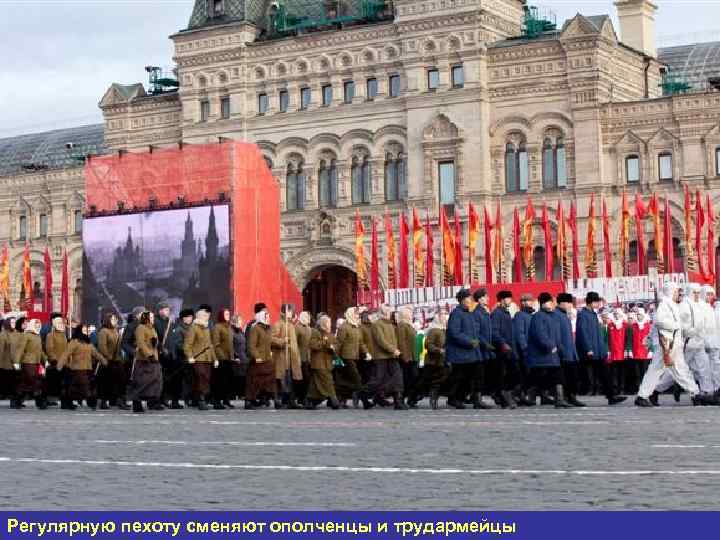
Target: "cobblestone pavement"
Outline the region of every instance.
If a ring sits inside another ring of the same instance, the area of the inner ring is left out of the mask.
[[[678,406],[666,395],[659,409],[636,409],[630,402],[610,409],[601,398],[586,398],[591,407],[560,412],[548,406],[512,411],[394,410],[241,411],[168,411],[139,415],[118,411],[37,411],[31,405],[21,412],[8,409],[8,402],[0,402],[0,475],[6,488],[0,496],[0,507],[20,509],[132,510],[151,509],[427,509],[717,509],[720,474],[720,407],[691,407],[685,395]]]

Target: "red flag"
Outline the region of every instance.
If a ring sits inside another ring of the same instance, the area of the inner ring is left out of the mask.
[[[480,227],[480,219],[472,202],[470,201],[468,211],[468,279],[470,283],[476,283],[479,279],[478,270],[475,264],[477,239]]]
[[[485,260],[485,283],[488,284],[493,283],[493,271],[492,248],[492,222],[487,207],[484,207],[484,244],[485,248],[484,252]]]
[[[646,272],[646,253],[644,230],[644,221],[647,211],[640,195],[636,192],[635,207],[635,218],[637,242],[637,275],[644,275]]]
[[[426,281],[425,276],[425,262],[422,256],[422,245],[423,227],[416,209],[413,207],[413,240],[414,262],[414,287],[423,287]]]
[[[502,220],[501,203],[498,199],[494,227],[493,263],[496,273],[496,282],[501,282],[504,280],[503,273],[503,252],[504,246]]]
[[[451,231],[444,205],[442,205],[440,212],[440,226],[442,245],[442,282],[443,286],[452,286],[455,282],[455,242],[453,232]]]
[[[570,212],[568,222],[569,227],[571,231],[572,239],[572,279],[577,281],[580,277],[579,264],[579,256],[578,258],[579,249],[576,205],[574,201],[571,204]]]
[[[529,196],[526,209],[525,218],[523,225],[524,236],[523,241],[524,242],[523,249],[524,259],[526,270],[528,273],[528,280],[532,282],[534,278],[535,271],[534,266],[533,226],[534,221],[536,216],[532,200]]]
[[[703,230],[705,219],[702,198],[699,188],[696,192],[696,207],[695,211],[696,215],[696,234],[695,238],[696,250],[696,254],[698,262],[698,271],[703,278],[706,278],[705,263],[703,259]]]
[[[521,242],[520,238],[521,234],[521,226],[518,208],[515,208],[513,218],[513,250],[514,254],[513,277],[513,282],[519,283],[523,281],[522,270],[522,257]]]
[[[543,204],[542,221],[545,245],[545,280],[550,282],[553,278],[553,269],[554,265],[553,252],[553,248],[550,224],[547,207],[547,203]]]
[[[454,274],[455,278],[455,285],[464,285],[463,264],[463,257],[462,226],[460,222],[458,212],[455,212],[455,259],[454,264],[455,270]]]
[[[597,258],[595,246],[596,222],[595,224],[596,215],[594,199],[594,192],[591,196],[588,219],[588,223],[586,244],[585,267],[587,278],[596,277],[597,273]]]
[[[556,212],[557,229],[556,252],[561,271],[561,279],[566,279],[566,266],[565,268],[566,260],[566,231],[564,210],[562,200],[558,200],[558,204]]]
[[[664,237],[663,241],[665,248],[665,273],[674,273],[675,269],[674,265],[675,261],[674,249],[672,233],[671,216],[669,201],[667,193],[665,199],[664,224]]]
[[[355,245],[356,267],[356,271],[358,282],[360,289],[364,290],[368,288],[367,264],[366,263],[364,247],[365,230],[358,210],[356,210],[355,225]]]
[[[694,247],[692,243],[692,229],[691,206],[691,200],[688,185],[684,184],[684,209],[685,231],[685,244],[686,266],[687,271],[691,270],[689,263]]]
[[[429,216],[426,212],[426,258],[427,256],[426,265],[426,287],[435,287],[434,276],[434,241]]]
[[[379,266],[378,243],[378,236],[376,219],[373,217],[372,221],[371,240],[371,267],[370,286],[371,292],[376,292],[380,289],[379,282]]]
[[[26,310],[31,311],[33,300],[33,287],[31,271],[30,258],[29,246],[27,243],[25,246],[23,261],[23,282],[24,294],[23,303]]]
[[[399,288],[404,289],[409,288],[409,273],[408,250],[408,237],[410,232],[406,217],[404,210],[400,215],[400,230],[399,273]]]
[[[52,289],[53,285],[52,272],[52,264],[48,248],[46,247],[44,254],[45,278],[45,287],[43,303],[44,311],[50,313],[53,309],[53,302]]]
[[[707,239],[707,273],[714,281],[716,274],[716,259],[715,236],[715,221],[714,214],[711,202],[710,195],[706,193],[707,218],[708,222]]]
[[[393,229],[392,219],[386,209],[385,222],[386,243],[387,263],[387,280],[388,288],[393,289],[397,288],[396,252],[396,247]]]
[[[620,248],[620,259],[622,267],[621,272],[623,276],[627,274],[628,258],[630,235],[630,214],[629,205],[626,192],[623,191],[621,207],[621,213]]]
[[[661,273],[665,273],[665,252],[663,238],[663,229],[661,226],[660,216],[661,212],[656,192],[652,194],[648,208],[648,212],[653,216],[654,240],[654,244],[658,269]]]
[[[609,228],[609,224],[606,201],[603,195],[602,200],[602,216],[603,238],[603,244],[605,264],[605,277],[611,278],[613,277],[612,268],[612,256],[610,247]]]
[[[10,311],[10,296],[9,292],[10,290],[9,285],[10,281],[9,260],[9,249],[6,243],[3,249],[2,258],[0,262],[0,300],[2,300],[1,306],[3,311]]]
[[[60,310],[64,317],[67,317],[69,314],[69,275],[68,262],[67,251],[65,250],[63,261],[63,266],[61,288],[61,306]]]

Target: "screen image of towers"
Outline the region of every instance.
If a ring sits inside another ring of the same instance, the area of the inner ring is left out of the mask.
[[[83,225],[84,266],[83,318],[92,322],[99,320],[103,313],[112,311],[124,317],[136,307],[143,306],[153,310],[160,301],[168,302],[176,315],[184,306],[192,308],[202,303],[208,303],[216,309],[230,305],[230,260],[229,205],[216,205],[177,210],[169,210],[88,218]]]

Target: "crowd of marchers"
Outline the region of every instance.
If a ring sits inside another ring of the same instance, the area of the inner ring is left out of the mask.
[[[635,404],[642,407],[658,406],[661,393],[672,393],[677,401],[686,392],[694,405],[720,405],[720,307],[712,287],[692,284],[682,291],[673,283],[665,284],[658,304],[633,304],[610,309],[596,292],[587,293],[579,310],[572,295],[542,293],[536,298],[526,293],[515,301],[510,291],[499,291],[492,306],[486,289],[462,290],[457,295],[457,305],[449,312],[439,308],[429,320],[414,320],[412,308],[349,308],[342,319],[333,321],[327,314],[296,313],[293,305],[283,304],[279,320],[272,322],[266,304],[256,303],[254,319],[247,324],[227,308],[214,312],[209,304],[181,311],[174,320],[169,305],[163,302],[153,311],[139,306],[123,322],[114,314],[106,314],[100,329],[77,322],[69,323],[58,313],[45,327],[36,319],[5,317],[0,334],[0,396],[10,400],[10,408],[23,409],[31,399],[37,408],[131,409],[135,412],[170,409],[229,410],[241,399],[245,408],[314,409],[325,402],[330,409],[388,407],[406,411],[428,397],[431,409],[439,408],[443,397],[448,407],[483,409],[551,405],[557,408],[584,407],[582,395],[603,395],[611,406],[623,402],[628,394],[636,394]]]

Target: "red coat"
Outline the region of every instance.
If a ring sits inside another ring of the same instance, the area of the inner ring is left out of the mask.
[[[609,359],[611,362],[622,361],[625,359],[625,346],[626,322],[618,329],[612,320],[608,326],[608,337]]]
[[[648,348],[645,344],[645,341],[651,330],[651,323],[647,320],[642,330],[637,322],[633,323],[632,342],[632,346],[633,358],[637,360],[647,360],[651,356]]]

